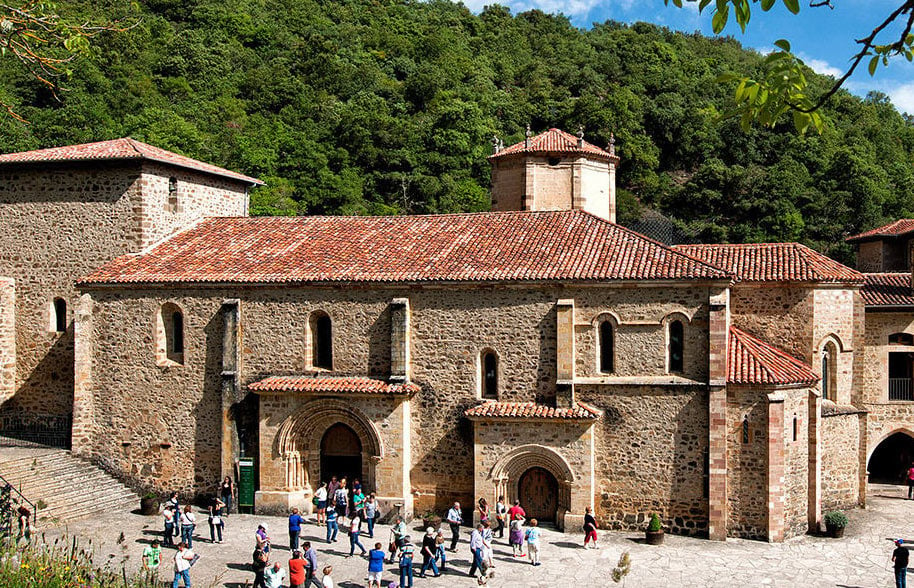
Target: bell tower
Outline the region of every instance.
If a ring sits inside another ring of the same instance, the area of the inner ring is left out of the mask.
[[[528,125],[525,140],[505,148],[495,137],[494,153],[488,158],[492,167],[492,211],[528,210],[533,211],[560,210],[583,210],[615,223],[615,169],[619,161],[612,137],[606,150],[585,141],[582,126],[576,136],[555,128],[533,136]]]

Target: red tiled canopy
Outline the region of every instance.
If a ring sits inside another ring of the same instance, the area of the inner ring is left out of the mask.
[[[571,134],[556,128],[552,128],[542,133],[530,138],[530,148],[526,147],[526,141],[522,141],[505,148],[490,156],[489,159],[496,159],[513,155],[526,154],[579,154],[598,157],[598,158],[618,160],[618,157],[586,141],[579,145],[579,138]]]
[[[182,283],[446,282],[579,280],[583,281],[640,280],[730,280],[729,273],[581,210],[546,212],[504,212],[444,215],[372,217],[307,217],[211,218],[173,237],[144,254],[120,256],[83,279],[83,284]]]
[[[487,401],[465,411],[465,416],[472,419],[518,419],[597,420],[601,415],[600,411],[583,403],[577,402],[572,408],[557,408],[532,402],[507,402]]]
[[[914,219],[900,219],[893,222],[871,230],[852,236],[846,238],[845,241],[850,243],[877,240],[881,238],[893,238],[900,237],[909,233],[914,232]]]
[[[866,306],[914,306],[914,290],[912,290],[910,273],[864,273],[865,282],[860,292]]]
[[[715,266],[729,271],[736,275],[737,281],[748,282],[806,282],[829,283],[863,283],[863,275],[859,272],[835,261],[804,245],[797,243],[762,243],[760,244],[723,244],[677,245],[672,248]]]
[[[0,155],[0,166],[44,162],[67,162],[113,160],[148,160],[172,165],[211,174],[254,185],[264,184],[260,180],[216,166],[174,153],[127,137],[123,138],[92,143],[73,145]]]
[[[392,384],[381,380],[358,377],[316,377],[315,376],[272,376],[248,385],[249,390],[257,392],[289,392],[312,393],[346,393],[380,395],[409,395],[419,392],[420,388],[416,385],[411,383],[401,384]]]
[[[728,383],[739,384],[778,385],[813,385],[820,379],[807,365],[784,352],[735,327],[731,327],[728,348]]]

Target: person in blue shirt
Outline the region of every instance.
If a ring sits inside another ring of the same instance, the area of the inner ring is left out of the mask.
[[[290,551],[298,550],[299,546],[299,538],[301,530],[301,526],[304,521],[302,517],[300,516],[298,508],[293,507],[288,522],[290,546]]]
[[[338,525],[337,521],[338,515],[335,509],[328,509],[326,517],[327,523],[326,522],[327,530],[327,543],[336,542],[336,538],[338,533]]]
[[[382,543],[376,543],[373,549],[369,551],[368,557],[369,561],[368,576],[368,588],[381,588],[381,577],[383,572],[384,562],[386,554],[382,549]]]

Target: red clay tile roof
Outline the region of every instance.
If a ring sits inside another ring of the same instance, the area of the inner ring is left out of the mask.
[[[846,238],[845,242],[856,242],[903,236],[914,231],[914,219],[900,219],[886,225]]]
[[[837,262],[799,243],[724,244],[693,245],[675,245],[674,249],[734,273],[738,281],[747,282],[808,282],[831,283],[863,283],[863,275],[855,270]]]
[[[10,165],[27,163],[88,161],[97,160],[149,160],[207,173],[255,185],[264,184],[260,180],[168,151],[136,140],[130,137],[92,143],[73,145],[0,155],[0,165]]]
[[[412,383],[400,384],[393,384],[380,380],[358,377],[316,377],[315,376],[272,376],[248,385],[249,389],[256,392],[299,392],[322,393],[343,393],[391,395],[413,394],[420,391],[420,387]]]
[[[173,237],[144,254],[121,256],[86,277],[81,283],[247,283],[380,282],[596,280],[730,280],[730,274],[581,210],[546,212],[507,212],[443,215],[375,217],[278,217],[209,219]]]
[[[474,419],[550,419],[573,420],[597,420],[601,415],[600,411],[583,403],[577,402],[572,408],[557,408],[532,402],[508,402],[486,401],[465,411],[465,416]]]
[[[911,273],[864,273],[865,282],[860,292],[866,306],[914,306],[914,291],[911,286]]]
[[[784,352],[734,327],[731,326],[728,349],[728,383],[739,384],[774,385],[813,385],[820,379],[807,365]]]
[[[552,128],[531,138],[531,148],[525,148],[525,140],[505,148],[490,156],[490,160],[512,155],[525,154],[584,154],[605,159],[614,159],[619,160],[617,156],[611,154],[607,151],[585,141],[582,146],[578,146],[578,137],[556,128]]]

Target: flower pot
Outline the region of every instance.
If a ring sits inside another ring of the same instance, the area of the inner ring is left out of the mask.
[[[158,512],[159,501],[158,497],[141,497],[140,507],[141,513],[143,515],[156,515]]]
[[[840,538],[844,536],[845,526],[839,526],[826,524],[826,530],[829,537],[836,538]]]
[[[658,531],[645,531],[645,535],[646,543],[650,545],[658,545],[662,544],[664,537],[664,533],[663,529]]]
[[[439,516],[433,516],[431,517],[423,517],[423,530],[429,528],[427,527],[432,527],[436,532],[439,531],[442,523],[442,518]]]

